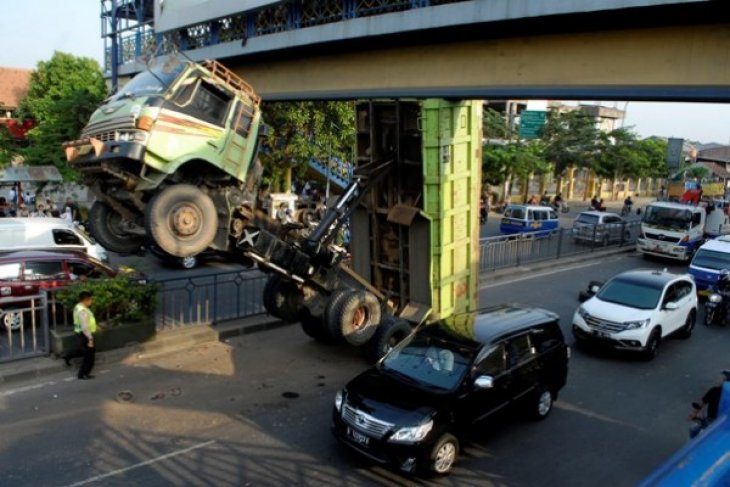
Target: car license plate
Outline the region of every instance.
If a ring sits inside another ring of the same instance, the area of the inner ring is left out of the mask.
[[[356,442],[364,446],[368,446],[370,438],[365,435],[360,433],[353,429],[348,427],[347,430],[348,436]]]

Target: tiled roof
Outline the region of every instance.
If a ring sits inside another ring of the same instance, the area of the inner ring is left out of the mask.
[[[17,108],[20,102],[27,95],[32,70],[0,67],[0,109],[13,109]]]

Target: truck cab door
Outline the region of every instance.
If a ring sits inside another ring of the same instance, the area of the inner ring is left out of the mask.
[[[250,160],[255,148],[256,138],[258,134],[252,133],[254,117],[258,108],[249,99],[238,99],[234,108],[228,124],[228,135],[223,154],[223,169],[236,177],[240,180],[245,180],[250,164]]]

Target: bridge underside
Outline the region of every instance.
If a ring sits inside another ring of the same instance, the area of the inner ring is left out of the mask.
[[[438,97],[471,99],[492,98],[524,98],[730,102],[730,23],[645,28],[455,41],[450,37],[433,37],[433,43],[424,42],[406,47],[384,47],[380,45],[369,50],[362,47],[325,54],[326,50],[299,52],[271,53],[265,57],[241,57],[222,60],[254,85],[265,100],[339,99],[357,99],[379,97]]]

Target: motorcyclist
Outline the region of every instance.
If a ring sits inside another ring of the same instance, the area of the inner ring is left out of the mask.
[[[561,193],[557,193],[554,198],[552,204],[553,208],[557,211],[561,209],[564,203],[564,201]]]
[[[484,224],[485,223],[487,222],[488,216],[488,211],[486,198],[483,195],[480,200],[480,223]]]
[[[717,418],[720,401],[722,393],[723,383],[730,381],[730,370],[723,370],[720,383],[710,388],[702,397],[700,401],[692,404],[692,409],[688,416],[688,420],[692,421],[696,423],[690,429],[690,438],[694,438],[701,431]],[[706,415],[702,415],[705,408],[707,409]]]
[[[624,200],[624,205],[622,209],[622,215],[627,215],[631,213],[633,205],[633,202],[630,195]]]

